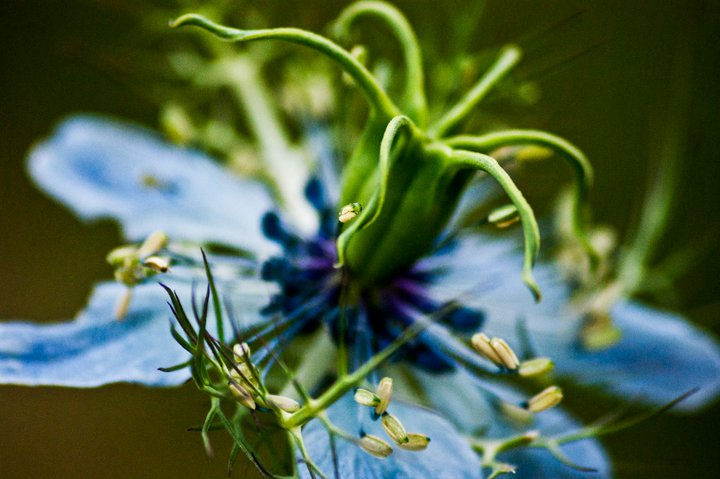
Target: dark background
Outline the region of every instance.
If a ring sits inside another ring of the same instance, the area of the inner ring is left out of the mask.
[[[677,133],[686,138],[674,215],[659,256],[684,248],[699,249],[698,259],[673,287],[673,294],[652,301],[679,310],[698,323],[719,332],[720,304],[718,235],[720,160],[716,140],[720,131],[720,9],[717,2],[687,0],[665,1],[532,2],[491,0],[473,42],[478,48],[524,38],[578,12],[585,12],[558,30],[539,36],[528,62],[547,62],[536,67],[543,96],[528,112],[521,126],[543,127],[567,137],[584,149],[596,166],[597,178],[592,200],[596,219],[627,233],[637,218],[646,185],[657,172],[666,117],[676,91],[672,85],[673,69],[692,65],[692,86],[687,116],[677,123]],[[112,274],[104,262],[105,253],[120,242],[116,226],[110,222],[83,224],[32,186],[24,171],[24,158],[32,143],[45,136],[63,115],[79,111],[104,112],[156,126],[157,106],[143,91],[137,75],[123,75],[124,65],[113,64],[140,34],[138,23],[122,1],[3,1],[0,7],[0,318],[50,321],[71,317],[84,303],[91,284]],[[0,476],[4,478],[147,478],[223,477],[228,449],[227,440],[219,434],[215,459],[206,459],[198,437],[185,429],[200,423],[206,410],[206,399],[191,387],[158,391],[130,385],[114,385],[91,390],[0,387]],[[604,440],[620,478],[718,477],[720,408],[717,404],[695,417],[663,416]],[[275,2],[267,6],[277,23],[319,29],[341,9],[340,2]],[[454,13],[462,14],[470,2],[398,1],[415,25],[421,38],[432,23]],[[590,417],[603,408],[583,398],[575,403],[577,414]],[[234,477],[247,477],[239,466]],[[248,2],[263,10],[265,2]]]

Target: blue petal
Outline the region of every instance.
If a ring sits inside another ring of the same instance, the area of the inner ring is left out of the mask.
[[[675,407],[679,410],[691,410],[704,406],[720,394],[720,347],[711,335],[690,324],[680,316],[658,310],[627,300],[619,300],[609,312],[615,324],[623,333],[622,339],[610,348],[599,351],[590,351],[582,347],[579,337],[583,318],[571,309],[569,288],[562,280],[562,274],[553,266],[541,263],[536,268],[536,276],[543,292],[543,301],[536,305],[518,278],[522,254],[512,241],[477,236],[462,240],[456,250],[438,260],[445,262],[447,273],[433,289],[433,295],[449,299],[461,293],[465,304],[485,313],[486,321],[483,329],[487,334],[503,337],[522,354],[525,334],[534,355],[553,358],[557,375],[573,378],[573,382],[596,387],[627,400],[644,402],[653,405],[664,404],[697,386],[701,390]]]
[[[93,387],[115,382],[129,382],[155,386],[170,386],[180,384],[188,378],[187,370],[169,373],[160,372],[157,368],[172,366],[186,360],[189,356],[172,338],[169,331],[170,311],[166,303],[167,295],[158,284],[136,286],[128,315],[122,320],[114,319],[114,306],[124,291],[124,287],[115,283],[104,283],[96,287],[87,307],[74,321],[56,324],[0,323],[0,384],[51,385],[78,387]]]
[[[173,386],[188,380],[190,376],[188,368],[166,374],[157,368],[173,366],[189,359],[189,354],[180,347],[169,333],[172,316],[166,291],[154,282],[134,287],[128,315],[121,320],[115,318],[116,304],[125,291],[125,287],[113,282],[98,284],[90,297],[88,305],[73,321],[53,324],[39,324],[24,322],[0,322],[0,384],[49,385],[76,387],[93,387],[116,382],[140,383],[151,386]],[[220,294],[225,298],[224,330],[228,340],[232,337],[231,317],[240,329],[251,326],[263,319],[259,312],[269,301],[276,286],[250,278],[233,277],[227,280],[219,270],[215,277]],[[161,279],[176,291],[187,312],[191,311],[191,283],[193,279],[203,281],[205,277],[177,267],[174,274],[163,275]],[[208,320],[208,332],[217,336],[216,321]],[[204,289],[198,288],[199,298],[205,293]],[[211,305],[209,318],[215,318]]]
[[[219,242],[244,248],[257,253],[275,251],[275,247],[263,237],[260,228],[260,217],[273,206],[265,187],[256,182],[238,179],[200,153],[168,144],[150,131],[128,124],[90,116],[78,116],[64,121],[50,139],[36,147],[30,155],[29,169],[36,182],[53,196],[70,207],[84,220],[110,216],[119,220],[128,239],[139,240],[159,228],[177,239]]]
[[[561,373],[573,374],[578,383],[602,387],[619,395],[656,404],[667,403],[691,389],[699,387],[699,391],[677,405],[675,409],[689,411],[704,406],[717,397],[720,392],[720,348],[711,335],[688,323],[682,317],[629,301],[620,301],[613,306],[610,313],[615,323],[623,332],[621,340],[609,348],[595,352],[586,351],[578,346],[566,352],[559,361],[562,365]]]
[[[470,434],[481,432],[481,437],[496,438],[508,437],[529,430],[538,430],[548,437],[577,430],[581,427],[571,416],[560,409],[556,408],[536,414],[532,423],[519,428],[503,417],[491,403],[487,395],[483,393],[477,379],[472,377],[466,372],[460,371],[450,374],[432,374],[416,369],[414,375],[425,392],[431,406],[435,408],[464,432]],[[499,460],[513,464],[519,468],[515,477],[528,479],[541,478],[603,478],[611,476],[611,464],[600,442],[593,439],[586,439],[561,446],[563,453],[574,463],[580,466],[595,469],[592,473],[577,471],[562,463],[545,450],[525,448],[506,452],[499,456]],[[498,383],[486,381],[481,385],[511,403],[519,403],[528,397],[515,390]]]
[[[394,478],[401,479],[432,478],[436,479],[481,478],[482,473],[479,459],[462,437],[450,424],[439,416],[423,408],[393,401],[389,411],[399,418],[408,431],[427,435],[432,439],[426,450],[417,452],[407,451],[395,445],[393,454],[383,460],[370,455],[355,444],[336,437],[335,444],[337,454],[339,478],[348,479]],[[311,458],[328,477],[334,477],[333,457],[328,435],[320,420],[313,420],[303,429],[303,437]],[[334,424],[352,435],[358,435],[361,428],[359,413],[363,417],[369,417],[369,409],[356,404],[351,397],[345,397],[328,409],[329,417]],[[378,423],[362,420],[365,433],[377,435],[391,443]],[[301,477],[306,478],[310,477],[304,464],[300,463],[298,467]]]
[[[594,471],[585,471],[574,469],[564,464],[554,457],[547,450],[535,449],[521,449],[499,454],[498,460],[519,466],[516,474],[511,477],[515,479],[597,479],[612,477],[609,467],[609,462],[598,442],[591,440],[582,441],[561,446],[562,452],[567,456],[573,458],[580,458],[579,466],[585,467],[589,464],[594,465]]]

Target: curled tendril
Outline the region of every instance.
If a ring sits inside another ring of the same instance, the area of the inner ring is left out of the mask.
[[[514,45],[509,45],[503,48],[495,62],[462,99],[448,112],[430,127],[430,136],[438,138],[443,138],[453,131],[472,111],[491,89],[494,86],[520,61],[522,54],[520,48]]]
[[[470,150],[486,154],[498,148],[511,145],[526,144],[532,144],[550,148],[569,162],[575,173],[576,179],[573,203],[573,231],[593,261],[598,257],[589,240],[583,213],[589,191],[592,187],[594,175],[593,169],[591,164],[583,152],[573,144],[555,135],[536,130],[506,130],[479,136],[464,135],[448,138],[445,143],[452,147]]]
[[[281,28],[250,30],[237,29],[220,25],[198,14],[186,14],[170,22],[170,27],[194,26],[205,30],[226,41],[235,42],[247,42],[259,40],[278,40],[302,45],[320,52],[338,64],[358,85],[363,92],[372,108],[389,119],[399,115],[399,110],[373,78],[370,72],[347,51],[335,43],[319,35],[298,28]]]
[[[374,16],[384,21],[398,39],[402,50],[406,69],[403,106],[407,109],[408,114],[421,128],[425,125],[427,118],[427,104],[425,90],[422,56],[417,38],[411,26],[403,14],[395,7],[387,3],[376,1],[361,1],[346,8],[339,16],[334,25],[334,34],[341,38],[347,36],[351,24],[358,18],[362,16]]]
[[[451,150],[450,157],[458,167],[485,171],[489,174],[499,183],[518,210],[524,234],[524,261],[522,279],[532,293],[536,301],[540,301],[541,293],[533,276],[532,271],[540,246],[540,237],[539,230],[535,216],[531,207],[521,192],[504,169],[492,157],[479,153],[463,150]]]

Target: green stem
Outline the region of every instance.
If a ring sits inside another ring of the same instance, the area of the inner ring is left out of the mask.
[[[305,46],[320,52],[335,62],[349,75],[353,78],[363,92],[373,108],[384,115],[389,119],[399,114],[399,110],[388,97],[372,76],[370,72],[348,52],[333,42],[319,35],[296,28],[283,28],[252,30],[241,30],[223,26],[215,23],[200,15],[194,14],[186,14],[171,22],[170,26],[174,28],[187,25],[199,27],[215,35],[221,39],[234,42],[246,42],[269,39],[278,40]]]
[[[485,171],[497,181],[517,208],[522,224],[524,236],[524,264],[522,277],[523,281],[531,291],[536,301],[541,300],[541,294],[532,274],[532,269],[539,251],[540,237],[538,225],[531,207],[521,192],[504,169],[500,166],[496,160],[486,155],[474,152],[462,150],[452,150],[450,156],[459,167]]]
[[[235,94],[248,122],[248,125],[259,145],[264,164],[276,187],[276,192],[282,202],[284,208],[298,221],[310,214],[311,210],[304,200],[304,188],[307,180],[306,175],[307,168],[297,150],[293,148],[277,112],[271,105],[271,95],[259,74],[257,65],[244,55],[235,55],[219,61],[217,67],[226,83]]]
[[[441,138],[452,132],[471,112],[497,82],[503,78],[519,61],[521,57],[521,51],[518,46],[508,45],[501,51],[500,55],[492,66],[486,73],[475,85],[455,106],[430,128],[430,136],[438,138]]]
[[[406,73],[404,89],[404,104],[407,109],[409,117],[413,118],[418,125],[424,128],[427,118],[427,100],[426,102],[422,57],[417,38],[411,26],[403,14],[396,8],[388,3],[377,1],[363,1],[352,4],[342,12],[335,24],[338,36],[344,36],[347,32],[351,23],[361,15],[373,15],[385,21],[400,43],[406,68]]]
[[[445,143],[451,147],[471,150],[486,154],[501,147],[520,144],[533,144],[549,148],[556,152],[569,162],[577,177],[573,207],[573,231],[592,259],[597,259],[597,254],[590,243],[583,213],[589,191],[592,187],[594,174],[592,166],[584,153],[573,144],[562,138],[543,131],[533,130],[506,130],[479,136],[463,135],[450,138]]]
[[[417,323],[405,330],[403,334],[382,350],[350,374],[337,379],[329,389],[318,398],[310,402],[286,419],[283,424],[286,429],[292,429],[304,424],[326,409],[362,380],[401,347],[426,328],[425,324]]]

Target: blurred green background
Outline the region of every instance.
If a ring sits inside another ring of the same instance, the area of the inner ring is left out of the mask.
[[[720,206],[720,159],[715,142],[720,130],[720,9],[718,2],[693,0],[655,1],[496,1],[490,1],[471,45],[478,48],[532,38],[528,61],[542,91],[541,101],[528,109],[520,125],[544,128],[563,135],[580,145],[595,163],[597,179],[592,198],[596,219],[627,233],[637,218],[646,185],[658,172],[659,149],[670,102],[678,93],[670,81],[679,65],[691,65],[692,85],[687,117],[677,122],[677,134],[686,139],[675,212],[659,256],[684,248],[698,251],[698,258],[679,279],[672,293],[653,302],[679,310],[696,322],[720,333],[719,234]],[[32,143],[47,135],[58,120],[74,111],[102,112],[156,126],[158,105],[147,95],[130,47],[139,46],[140,26],[132,9],[144,3],[118,0],[77,1],[7,0],[0,4],[0,252],[0,317],[49,321],[71,317],[84,303],[91,284],[112,274],[104,262],[105,253],[120,242],[116,226],[109,221],[85,225],[34,187],[24,172],[24,158]],[[201,423],[206,409],[206,399],[189,386],[171,390],[153,390],[131,385],[116,385],[90,390],[0,387],[0,478],[161,478],[224,477],[229,443],[219,432],[215,459],[205,458],[198,436],[185,428]],[[690,418],[666,415],[604,440],[621,478],[720,477],[719,439],[720,405]],[[266,12],[273,22],[319,30],[340,11],[344,2],[266,0],[249,3]],[[444,34],[431,26],[471,10],[471,2],[397,1],[416,26],[420,37],[442,43]],[[570,402],[579,416],[591,418],[603,411],[603,405],[587,397]],[[239,466],[233,477],[255,477]],[[571,19],[554,30],[539,34],[563,19]],[[160,35],[179,35],[169,29]]]

